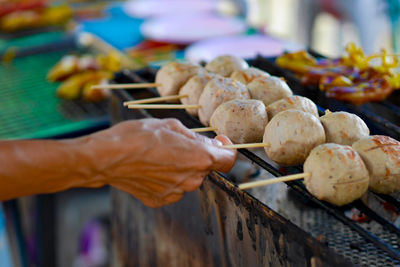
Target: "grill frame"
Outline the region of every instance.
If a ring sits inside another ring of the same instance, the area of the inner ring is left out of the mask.
[[[364,238],[375,245],[375,247],[380,249],[391,255],[395,258],[400,259],[400,254],[398,250],[392,247],[379,238],[363,228],[353,221],[345,216],[343,212],[344,208],[339,208],[319,200],[312,196],[299,181],[285,183],[301,196],[321,208],[359,234]],[[128,92],[123,90],[113,92],[112,113],[112,117],[114,122],[126,119],[126,111],[121,111],[121,102],[130,100],[158,96],[157,92],[153,89],[148,90],[137,90]],[[203,126],[198,120],[181,110],[170,110],[166,111],[150,110],[137,110],[128,112],[137,114],[135,118],[146,117],[154,117],[158,118],[173,117],[180,119],[187,127],[194,128]],[[141,82],[148,82],[153,81],[156,70],[148,68],[139,71],[133,72],[127,70],[115,76],[115,83]],[[246,149],[240,149],[239,152],[258,165],[275,176],[278,177],[289,173],[301,171],[300,167],[294,168],[278,169],[257,156],[253,153]],[[357,201],[350,206],[356,207],[362,211],[369,214],[371,218],[384,227],[399,236],[400,232],[398,228],[390,222],[386,220],[367,207],[361,201]],[[231,187],[227,192],[234,192],[234,195],[240,195],[252,199],[250,200],[260,206],[260,202],[246,193],[241,192],[235,188],[233,191]],[[220,181],[214,178],[212,181],[218,185]],[[258,65],[250,61],[250,65]],[[262,203],[261,205],[268,209],[270,209]]]

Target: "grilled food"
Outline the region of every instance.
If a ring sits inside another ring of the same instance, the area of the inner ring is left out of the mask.
[[[304,164],[304,172],[310,172],[311,176],[305,177],[304,183],[311,194],[321,200],[327,201],[338,206],[348,204],[361,197],[367,191],[369,182],[369,173],[364,163],[361,158],[354,149],[349,146],[345,146],[336,144],[329,143],[318,146],[311,151]]]
[[[269,158],[279,164],[287,166],[302,164],[305,160],[313,148],[321,144],[325,143],[325,135],[323,126],[316,117],[308,113],[298,110],[286,110],[275,115],[266,126],[263,138],[263,142],[267,144],[265,151]]]
[[[346,54],[340,58],[332,59],[316,58],[304,51],[286,54],[278,58],[276,62],[279,66],[290,70],[300,77],[303,84],[316,86],[325,92],[326,96],[358,105],[373,101],[381,101],[387,97],[396,89],[400,88],[400,74],[396,70],[400,64],[397,55],[388,55],[384,49],[381,53],[369,56],[366,56],[361,48],[357,47],[351,43],[346,48]]]
[[[64,99],[71,100],[78,99],[83,91],[85,85],[90,82],[97,82],[104,79],[112,79],[112,73],[105,71],[88,71],[74,75],[69,78],[58,87],[57,92],[57,96]]]
[[[68,6],[64,5],[64,6],[42,8],[30,10],[22,10],[13,12],[3,16],[0,19],[0,30],[7,32],[14,32],[27,29],[44,27],[51,26],[59,26],[64,24],[69,21],[72,17],[72,10]]]
[[[247,85],[249,91],[252,99],[262,100],[266,106],[285,97],[290,96],[293,94],[291,90],[284,80],[280,78],[271,76],[272,77],[260,77],[255,79]]]
[[[255,79],[261,77],[269,77],[270,75],[266,72],[254,67],[249,67],[249,68],[242,70],[236,70],[231,74],[230,78],[241,83],[246,85],[253,81]]]
[[[370,182],[369,186],[372,191],[379,193],[388,194],[400,191],[400,142],[387,136],[377,135],[365,137],[355,142],[352,146],[360,155],[365,163],[370,175]]]
[[[216,58],[208,63],[205,67],[207,71],[222,75],[222,76],[226,77],[230,77],[233,72],[237,70],[243,70],[248,68],[249,67],[247,63],[247,62],[240,58],[234,56],[228,55],[224,55]]]
[[[85,55],[80,57],[75,55],[67,55],[62,58],[47,74],[47,79],[51,82],[62,81],[66,79],[75,74],[86,71],[91,70],[100,70],[101,66],[94,56],[89,55]]]
[[[351,145],[358,140],[369,135],[370,132],[369,129],[363,120],[359,117],[357,115],[346,112],[328,112],[323,116],[319,118],[325,130],[326,138],[326,142],[339,144],[346,145]]]
[[[219,78],[212,79],[207,83],[199,99],[199,104],[201,107],[199,110],[199,116],[200,120],[204,125],[208,126],[211,117],[214,112],[221,104],[230,100],[237,99],[249,99],[250,95],[247,89],[244,85],[229,78],[217,77]]]
[[[217,128],[216,133],[228,136],[233,143],[249,143],[260,142],[263,137],[265,127],[268,122],[268,118],[264,104],[260,100],[244,99],[235,99],[221,104],[214,112],[210,120],[210,126]]]
[[[268,117],[270,120],[277,114],[281,112],[286,110],[293,109],[300,110],[311,114],[317,117],[318,118],[319,116],[317,107],[314,102],[313,102],[309,99],[305,97],[299,96],[288,96],[271,104],[266,107],[266,109],[268,113]]]
[[[179,91],[179,95],[187,95],[187,97],[183,98],[181,98],[181,103],[184,104],[192,104],[196,105],[199,103],[199,99],[201,94],[202,93],[205,86],[212,78],[215,78],[219,76],[219,75],[211,73],[204,71],[200,71],[199,73],[191,77],[184,85]],[[194,116],[198,116],[198,109],[186,109],[186,111],[190,114]]]
[[[155,82],[160,85],[157,88],[160,95],[163,96],[176,95],[184,84],[194,75],[202,71],[201,67],[197,65],[183,63],[173,62],[164,66],[158,71],[156,75]]]

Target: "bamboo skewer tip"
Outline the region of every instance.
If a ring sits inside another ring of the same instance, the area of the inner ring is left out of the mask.
[[[202,107],[199,105],[192,105],[174,104],[132,104],[127,106],[130,109],[197,109]]]
[[[277,178],[273,179],[269,179],[244,183],[238,185],[238,188],[243,190],[252,188],[264,186],[278,183],[283,182],[298,180],[305,178],[310,176],[311,175],[310,171],[305,173],[296,174],[284,176]]]
[[[132,83],[130,84],[104,84],[94,85],[90,88],[95,89],[109,89],[107,90],[114,89],[138,89],[151,88],[160,86],[160,84],[154,83]]]
[[[189,95],[173,95],[169,96],[166,96],[158,97],[143,99],[128,101],[123,102],[123,106],[127,106],[135,104],[148,104],[162,102],[169,100],[176,100],[189,97],[187,96]]]
[[[201,128],[195,128],[189,129],[193,132],[197,133],[204,132],[208,132],[215,131],[218,129],[214,127],[203,127]]]

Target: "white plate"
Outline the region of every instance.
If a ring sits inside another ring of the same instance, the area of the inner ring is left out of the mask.
[[[165,16],[148,20],[142,24],[141,29],[142,34],[147,38],[152,40],[171,43],[182,44],[189,44],[201,40],[213,37],[219,36],[236,35],[244,32],[247,28],[246,24],[241,20],[234,18],[224,17],[212,14],[204,14],[177,15]]]
[[[124,12],[130,16],[138,18],[144,18],[161,16],[171,14],[183,14],[194,13],[211,12],[216,10],[216,0],[134,0],[126,2],[123,6]]]
[[[243,58],[253,58],[258,55],[261,55],[267,57],[277,56],[283,53],[287,48],[287,44],[283,41],[270,37],[262,35],[252,35],[248,36],[241,36],[219,37],[201,41],[189,46],[185,51],[185,58],[192,62],[210,61],[218,56],[226,54],[234,55]]]

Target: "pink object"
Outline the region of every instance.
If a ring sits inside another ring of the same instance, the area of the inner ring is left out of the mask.
[[[123,6],[125,13],[133,17],[142,18],[154,17],[166,15],[171,14],[177,15],[178,14],[184,15],[190,13],[196,13],[211,12],[216,10],[216,0],[133,0],[125,3]]]
[[[287,49],[285,42],[271,37],[260,35],[251,35],[247,36],[235,36],[214,38],[198,42],[188,47],[185,52],[186,59],[192,62],[208,61],[212,60],[218,56],[226,54],[234,55],[243,58],[253,58],[258,55],[269,57],[280,55]]]
[[[202,13],[204,14],[175,15],[163,16],[163,17],[151,19],[143,23],[141,27],[142,34],[147,38],[152,40],[178,44],[189,44],[201,40],[217,36],[236,35],[244,32],[248,28],[242,20],[234,18],[224,17],[216,15]]]

